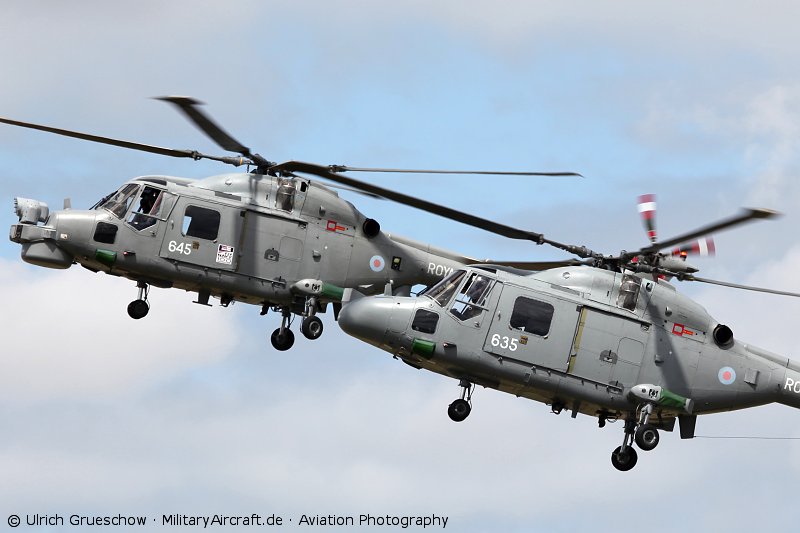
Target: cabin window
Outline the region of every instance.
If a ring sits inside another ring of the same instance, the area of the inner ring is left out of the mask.
[[[447,304],[455,292],[466,273],[464,270],[459,270],[442,280],[429,290],[424,295],[431,298],[443,307]]]
[[[182,234],[188,237],[195,237],[214,241],[217,237],[220,223],[220,213],[214,210],[191,205],[186,208],[183,221]]]
[[[520,330],[529,333],[541,336],[546,336],[549,332],[554,312],[554,307],[548,303],[524,297],[518,297],[515,302],[510,321],[511,328]]]
[[[471,272],[468,277],[461,290],[458,294],[450,310],[451,314],[460,320],[463,321],[476,317],[482,313],[485,308],[485,303],[490,291],[492,280],[485,275],[477,272]]]
[[[641,279],[637,276],[627,274],[623,276],[617,300],[617,306],[630,311],[634,311],[636,307],[638,297],[641,285]]]
[[[127,212],[139,188],[139,186],[135,184],[127,184],[113,194],[106,200],[102,203],[101,207],[106,209],[119,218],[123,218]]]
[[[431,334],[435,333],[439,318],[437,313],[423,309],[418,309],[415,314],[412,324],[412,329],[419,332]]]

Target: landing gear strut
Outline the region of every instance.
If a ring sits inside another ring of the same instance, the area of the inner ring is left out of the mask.
[[[630,418],[625,420],[625,431],[623,444],[615,449],[612,453],[611,457],[612,465],[617,469],[621,471],[627,471],[632,469],[636,464],[638,459],[638,455],[632,444],[636,423],[634,419]]]
[[[658,431],[654,426],[648,424],[649,418],[652,412],[653,408],[652,404],[645,404],[641,409],[639,417],[639,423],[636,429],[634,438],[638,447],[644,451],[651,451],[658,445],[660,438]]]
[[[305,337],[311,340],[314,340],[320,337],[323,331],[323,322],[315,315],[317,306],[317,299],[314,297],[310,297],[306,299],[304,317],[301,326],[301,331]]]
[[[149,285],[144,282],[140,281],[137,282],[138,292],[138,298],[130,303],[127,308],[127,311],[130,317],[137,320],[146,316],[149,311],[149,304],[147,300],[149,292]]]
[[[616,448],[612,454],[611,460],[614,467],[621,471],[628,471],[634,467],[638,459],[636,451],[633,447],[633,441],[642,451],[651,451],[658,445],[660,438],[658,430],[652,425],[648,423],[653,410],[653,404],[648,403],[639,407],[638,412],[638,416],[625,419],[625,434],[622,446]]]
[[[459,384],[462,389],[461,397],[453,401],[448,408],[448,414],[452,421],[459,422],[465,420],[471,412],[471,398],[474,387],[474,385],[465,380],[461,380]]]
[[[281,308],[282,315],[280,327],[273,332],[271,336],[271,343],[276,350],[285,351],[291,348],[294,343],[294,333],[288,328],[291,324],[291,311],[289,307]]]

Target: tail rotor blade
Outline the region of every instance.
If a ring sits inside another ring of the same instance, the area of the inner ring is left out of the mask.
[[[645,194],[638,197],[638,209],[644,226],[651,243],[655,243],[657,241],[656,220],[656,194]]]

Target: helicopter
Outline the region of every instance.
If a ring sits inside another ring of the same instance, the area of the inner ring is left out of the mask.
[[[294,335],[290,328],[294,315],[302,316],[301,331],[307,339],[319,339],[324,329],[318,314],[326,312],[329,303],[337,316],[344,288],[355,287],[367,294],[382,291],[386,283],[393,285],[395,294],[409,294],[412,285],[431,285],[462,265],[481,261],[381,230],[379,222],[361,213],[331,188],[349,188],[312,181],[301,173],[323,177],[350,172],[376,172],[548,176],[581,176],[572,172],[513,172],[364,168],[341,165],[324,166],[296,161],[273,163],[237,141],[198,107],[202,103],[190,97],[157,97],[174,106],[223,149],[241,156],[211,156],[194,150],[176,150],[3,118],[0,122],[88,141],[178,158],[207,159],[235,166],[247,165],[248,173],[227,173],[198,180],[160,175],[133,178],[86,210],[72,209],[70,199],[65,199],[63,210],[51,211],[45,202],[18,197],[13,202],[19,221],[10,228],[10,240],[21,245],[22,260],[39,266],[64,270],[77,263],[90,270],[135,280],[139,295],[126,307],[130,318],[141,319],[149,313],[149,288],[177,288],[197,293],[196,304],[207,305],[213,296],[225,307],[236,301],[261,306],[262,316],[271,309],[281,314],[280,326],[270,335],[273,348],[283,351],[293,347]]]
[[[341,183],[508,237],[548,244],[579,257],[548,263],[535,272],[507,265],[485,264],[464,266],[415,297],[392,295],[388,288],[383,295],[366,297],[348,288],[337,324],[347,333],[385,351],[415,369],[424,369],[458,380],[462,394],[448,406],[448,417],[459,423],[471,413],[474,388],[478,385],[544,403],[556,414],[568,409],[574,419],[580,414],[596,417],[601,428],[608,422],[624,420],[624,440],[611,454],[612,465],[619,471],[630,471],[639,460],[635,445],[642,451],[654,450],[660,441],[660,430],[672,432],[677,422],[681,439],[694,438],[698,415],[748,408],[776,402],[800,409],[800,363],[736,339],[732,328],[715,320],[702,306],[676,290],[670,279],[693,281],[795,297],[798,293],[741,285],[696,276],[697,269],[686,260],[689,255],[714,253],[712,233],[755,220],[773,218],[779,214],[769,209],[746,209],[740,214],[659,243],[655,228],[655,194],[639,198],[639,208],[651,244],[633,252],[605,256],[582,246],[560,243],[535,232],[525,231],[343,177]]]

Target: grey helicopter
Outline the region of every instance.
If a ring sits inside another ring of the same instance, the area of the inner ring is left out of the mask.
[[[196,304],[207,305],[213,296],[225,307],[237,301],[260,306],[262,316],[271,309],[281,314],[280,326],[271,334],[271,344],[278,350],[288,350],[295,342],[291,328],[294,316],[302,316],[301,331],[307,339],[318,339],[324,330],[318,313],[324,313],[330,305],[337,316],[344,289],[355,287],[367,294],[381,292],[387,283],[392,285],[394,294],[409,294],[412,285],[432,285],[457,268],[481,261],[380,230],[379,222],[363,214],[331,188],[349,188],[310,180],[303,173],[325,178],[348,172],[390,172],[550,176],[580,176],[572,172],[514,172],[365,168],[336,165],[325,166],[295,161],[272,163],[236,140],[199,109],[200,101],[186,97],[160,97],[174,106],[223,149],[240,156],[209,156],[194,150],[176,150],[3,118],[2,123],[169,157],[212,160],[249,169],[246,173],[228,173],[197,180],[168,176],[145,176],[132,179],[88,209],[74,209],[66,198],[63,210],[51,211],[45,202],[18,197],[13,200],[19,222],[10,227],[10,240],[21,245],[22,260],[41,267],[65,269],[76,263],[88,269],[136,281],[139,295],[126,308],[131,318],[140,319],[148,315],[150,287],[175,288],[197,293]]]
[[[505,236],[550,245],[579,257],[571,259],[524,265],[526,271],[510,265],[475,264],[461,268],[414,297],[385,294],[367,297],[349,288],[337,323],[346,333],[389,353],[415,369],[424,369],[458,380],[462,395],[448,406],[448,417],[459,423],[471,413],[473,390],[478,385],[544,403],[557,415],[566,410],[596,418],[601,429],[610,421],[624,420],[624,442],[611,453],[612,466],[621,471],[632,470],[639,458],[635,447],[650,452],[660,443],[660,430],[673,432],[677,421],[681,439],[694,438],[697,415],[748,408],[776,402],[800,409],[800,363],[736,339],[731,328],[713,318],[702,306],[676,290],[670,279],[693,281],[795,297],[798,293],[741,285],[696,276],[697,269],[686,260],[689,255],[714,253],[712,233],[750,221],[775,217],[777,213],[767,209],[746,209],[740,214],[664,241],[656,240],[654,195],[641,196],[639,207],[651,244],[636,251],[606,256],[582,246],[559,243],[539,233],[521,230],[341,176],[340,183]]]

